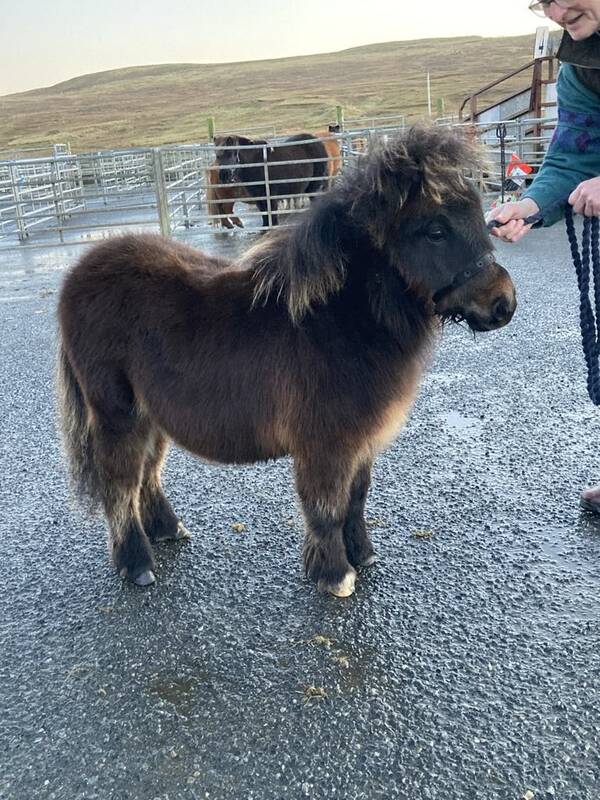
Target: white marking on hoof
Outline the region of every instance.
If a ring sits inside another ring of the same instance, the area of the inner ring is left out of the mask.
[[[377,562],[377,557],[375,553],[373,553],[367,558],[362,562],[360,564],[361,567],[369,567],[373,565]]]
[[[189,531],[180,520],[177,527],[176,538],[177,540],[184,539],[189,539],[193,536]]]
[[[336,585],[326,587],[328,592],[337,597],[343,598],[351,596],[355,592],[356,573],[353,569],[348,571],[340,583]]]
[[[151,585],[155,583],[156,579],[154,574],[151,570],[147,570],[139,575],[135,580],[136,584],[143,587]]]

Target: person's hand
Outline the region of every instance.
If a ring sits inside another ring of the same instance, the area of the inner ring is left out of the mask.
[[[491,229],[491,235],[510,242],[516,242],[528,233],[533,225],[525,225],[523,220],[528,217],[539,212],[540,210],[536,202],[529,198],[526,198],[520,201],[504,203],[491,210],[486,217],[486,222],[495,219],[502,223],[502,227],[496,227]]]
[[[570,195],[568,199],[569,204],[573,207],[573,211],[587,217],[600,216],[600,176],[581,182]]]

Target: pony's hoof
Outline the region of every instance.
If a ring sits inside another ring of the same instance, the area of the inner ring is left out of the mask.
[[[178,540],[192,539],[192,535],[188,529],[184,525],[180,520],[178,523],[176,534],[174,538]]]
[[[359,562],[358,566],[365,568],[369,567],[373,565],[377,562],[377,557],[375,553],[372,553],[363,560]]]
[[[149,569],[142,572],[134,578],[125,566],[120,571],[120,577],[123,579],[128,579],[137,585],[144,587],[152,585],[157,580],[152,570]]]
[[[191,538],[191,533],[186,528],[181,521],[178,521],[176,528],[171,527],[150,535],[154,542],[162,542],[186,540]]]
[[[319,581],[318,587],[320,591],[327,592],[337,597],[343,598],[351,596],[355,592],[356,573],[353,569],[348,571],[342,580],[336,584],[328,584],[323,581]]]
[[[149,586],[155,583],[156,578],[152,570],[146,570],[146,571],[137,576],[134,581],[137,585],[145,587],[145,586]]]

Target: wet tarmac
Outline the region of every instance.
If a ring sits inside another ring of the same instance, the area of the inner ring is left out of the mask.
[[[587,399],[577,312],[577,290],[566,239],[561,225],[499,249],[517,284],[520,308],[508,328],[475,338],[461,327],[447,328],[405,431],[377,463],[367,511],[380,563],[361,575],[356,594],[345,601],[319,595],[301,573],[301,518],[294,499],[289,461],[239,468],[208,466],[179,451],[171,452],[165,474],[167,492],[193,534],[192,542],[158,549],[158,585],[146,591],[121,582],[108,562],[103,520],[87,518],[70,503],[54,421],[53,366],[56,343],[55,305],[61,278],[79,252],[76,247],[5,252],[0,258],[1,365],[0,468],[0,797],[4,800],[272,800],[276,798],[440,800],[597,800],[600,796],[600,523],[577,509],[580,488],[600,478],[600,414]],[[205,240],[212,252],[236,251],[248,239],[227,235]]]

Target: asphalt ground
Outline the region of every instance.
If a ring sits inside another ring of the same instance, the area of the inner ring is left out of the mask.
[[[277,798],[551,800],[597,800],[600,796],[600,522],[578,509],[578,491],[600,478],[600,414],[586,397],[576,284],[563,227],[531,232],[518,246],[499,246],[500,259],[512,272],[520,296],[516,317],[506,329],[475,337],[461,327],[447,327],[405,430],[376,464],[367,515],[380,561],[360,576],[356,594],[345,601],[318,594],[301,572],[302,520],[293,494],[290,461],[241,468],[209,466],[174,448],[165,471],[166,491],[194,537],[189,543],[159,547],[157,584],[147,591],[120,581],[108,560],[103,519],[87,517],[70,502],[54,419],[53,368],[56,346],[55,302],[64,272],[80,251],[75,248],[6,251],[0,257],[0,389],[0,797],[4,800],[179,800],[273,800]],[[224,235],[202,243],[213,252],[232,252],[247,243],[243,236]]]

